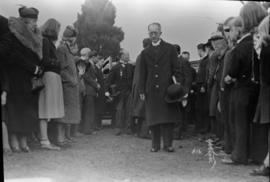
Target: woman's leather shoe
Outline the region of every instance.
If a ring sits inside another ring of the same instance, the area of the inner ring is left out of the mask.
[[[259,168],[258,169],[254,169],[250,174],[250,175],[255,176],[269,176],[269,167],[267,167],[263,165]]]

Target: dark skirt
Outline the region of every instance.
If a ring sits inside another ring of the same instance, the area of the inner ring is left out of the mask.
[[[8,130],[11,133],[19,133],[27,135],[38,130],[38,93],[34,94],[30,92],[31,93],[22,93],[18,92],[16,93],[8,93],[7,102],[7,114],[8,120],[7,124]]]

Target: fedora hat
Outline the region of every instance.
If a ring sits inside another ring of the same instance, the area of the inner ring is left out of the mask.
[[[165,101],[168,103],[173,103],[180,102],[185,99],[184,96],[185,96],[185,92],[183,87],[179,84],[174,84],[170,85],[167,89],[166,95],[165,97]]]
[[[223,37],[222,32],[218,31],[214,32],[213,32],[210,37],[209,41],[213,41],[217,40],[224,39],[224,35]]]

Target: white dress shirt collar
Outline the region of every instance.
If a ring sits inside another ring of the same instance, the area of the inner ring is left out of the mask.
[[[153,41],[152,44],[153,46],[157,46],[160,45],[161,39],[159,41],[155,43]]]
[[[238,41],[237,39],[237,44],[238,44],[244,39],[248,36],[252,34],[250,33],[246,33],[246,34],[242,36]]]

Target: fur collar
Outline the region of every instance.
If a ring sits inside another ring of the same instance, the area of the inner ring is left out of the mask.
[[[37,54],[41,61],[42,57],[42,36],[39,30],[38,29],[37,33],[34,33],[30,30],[29,30],[25,24],[20,18],[10,17],[9,20],[9,28],[10,30],[15,36],[23,45],[31,50],[36,54]]]

